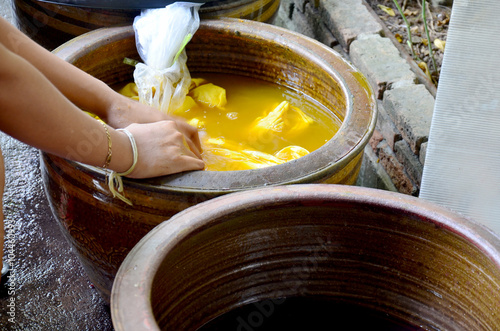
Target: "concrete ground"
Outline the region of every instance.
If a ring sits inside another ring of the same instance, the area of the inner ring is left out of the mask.
[[[109,309],[89,281],[76,256],[62,234],[57,223],[53,217],[44,193],[40,175],[38,150],[28,146],[0,132],[0,145],[4,156],[6,169],[6,191],[4,197],[4,209],[6,222],[14,226],[13,234],[14,260],[11,283],[0,291],[0,330],[113,330]],[[0,0],[0,15],[12,22],[13,18],[10,0]],[[5,292],[13,292],[10,296]]]

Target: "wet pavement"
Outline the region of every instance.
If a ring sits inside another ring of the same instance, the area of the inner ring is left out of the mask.
[[[4,197],[4,210],[7,223],[13,226],[13,230],[9,230],[13,235],[12,239],[14,259],[10,281],[7,288],[0,290],[0,330],[113,330],[108,307],[88,279],[77,257],[66,240],[52,214],[43,190],[40,171],[39,151],[24,144],[0,132],[0,145],[5,159],[6,175],[6,185]],[[12,22],[11,0],[0,0],[0,15]]]
[[[4,198],[6,221],[14,225],[14,259],[15,263],[12,267],[12,282],[7,289],[16,292],[9,296],[5,296],[5,288],[0,299],[0,330],[112,330],[109,309],[90,282],[79,261],[64,237],[52,215],[43,190],[39,166],[39,151],[0,133],[0,144],[4,155],[6,170],[6,190]]]

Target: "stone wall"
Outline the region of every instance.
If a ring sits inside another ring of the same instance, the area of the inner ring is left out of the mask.
[[[366,150],[358,185],[396,191],[406,194],[418,196],[425,160],[425,154],[435,100],[435,89],[401,46],[395,40],[378,18],[362,0],[282,0],[280,11],[274,24],[300,33],[317,40],[336,50],[355,65],[369,80],[378,99],[378,120],[375,132]]]

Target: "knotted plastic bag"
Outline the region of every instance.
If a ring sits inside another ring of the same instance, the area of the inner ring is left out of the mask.
[[[185,97],[189,90],[191,79],[186,63],[187,57],[184,48],[199,27],[200,20],[198,12],[201,3],[176,2],[164,8],[143,10],[141,15],[135,18],[133,26],[135,32],[137,48],[139,54],[144,63],[138,63],[135,68],[134,75],[134,80],[138,87],[139,101],[143,103],[154,107],[166,113],[172,112],[183,104]]]

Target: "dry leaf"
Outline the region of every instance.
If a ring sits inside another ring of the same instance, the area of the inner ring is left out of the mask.
[[[395,16],[395,13],[393,9],[379,4],[378,7],[383,11],[389,15],[391,16]]]
[[[403,40],[402,36],[398,33],[397,34],[396,32],[395,37],[400,44],[401,42],[402,44]]]
[[[428,40],[426,39],[422,39],[422,43],[426,46],[428,46]]]
[[[444,52],[446,43],[445,41],[439,39],[435,39],[434,41],[434,45],[440,50]]]
[[[418,10],[412,11],[408,9],[407,8],[404,12],[404,15],[407,16],[417,16],[418,14]]]
[[[432,81],[432,80],[428,66],[425,62],[420,62],[419,61],[418,66],[421,68],[431,81]]]

